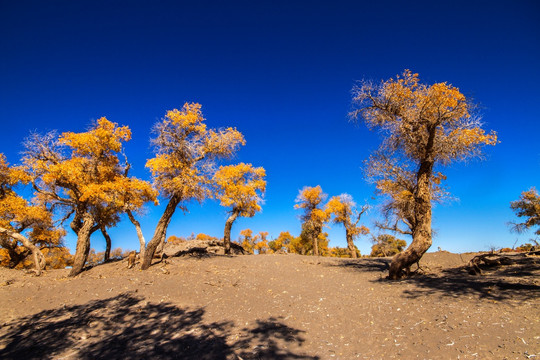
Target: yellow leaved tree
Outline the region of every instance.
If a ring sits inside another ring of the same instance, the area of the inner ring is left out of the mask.
[[[221,166],[214,176],[214,180],[217,190],[216,195],[222,206],[230,208],[229,215],[225,225],[224,236],[224,245],[226,254],[230,254],[231,243],[230,236],[232,225],[238,216],[245,217],[252,217],[261,210],[261,205],[266,187],[265,175],[265,169],[261,167],[255,168],[250,164],[241,163],[236,165]]]
[[[319,256],[319,241],[327,241],[322,235],[322,230],[324,225],[329,219],[329,213],[321,208],[321,203],[326,199],[327,194],[323,193],[322,188],[318,185],[315,187],[311,187],[307,186],[300,190],[295,202],[298,204],[294,205],[296,209],[303,209],[304,213],[300,217],[302,221],[302,232],[301,237],[311,242],[312,246],[313,255]]]
[[[66,132],[58,136],[53,132],[43,135],[33,134],[25,141],[24,164],[30,175],[39,201],[62,213],[64,221],[71,218],[70,228],[77,234],[76,252],[73,261],[73,268],[68,276],[75,276],[83,270],[90,250],[90,237],[95,231],[115,225],[119,220],[119,215],[129,209],[133,210],[140,207],[146,202],[155,200],[156,194],[149,183],[126,175],[128,165],[120,162],[119,155],[122,151],[122,143],[131,139],[131,132],[127,126],[121,127],[103,117],[95,122],[88,131],[79,133]]]
[[[273,240],[268,243],[268,246],[271,252],[276,253],[281,253],[290,252],[289,250],[289,246],[294,238],[290,233],[291,232],[285,231],[287,232],[280,232],[280,233],[277,239]]]
[[[512,201],[510,205],[512,210],[515,212],[518,217],[525,218],[525,221],[518,223],[510,223],[513,230],[519,233],[534,227],[539,227],[535,232],[536,235],[540,235],[540,195],[534,186],[533,187],[528,190],[522,192],[518,200]]]
[[[263,232],[259,232],[259,234],[255,236],[255,240],[254,250],[255,250],[260,254],[267,254],[270,249],[269,246],[268,242],[267,237],[269,233],[267,232],[261,231]]]
[[[356,204],[349,194],[341,194],[343,195],[331,197],[326,206],[326,212],[331,216],[333,216],[333,222],[336,224],[341,224],[345,227],[348,249],[352,258],[358,258],[357,254],[358,250],[354,244],[354,239],[361,235],[365,235],[369,233],[369,229],[363,225],[358,226],[361,216],[367,211],[368,207],[366,204],[360,211],[356,210]]]
[[[193,200],[201,201],[214,195],[214,190],[212,186],[212,178],[215,171],[216,160],[233,157],[240,145],[246,144],[243,135],[234,128],[218,129],[207,129],[201,109],[201,105],[196,103],[185,103],[181,110],[176,109],[168,111],[163,119],[155,125],[154,130],[156,137],[152,140],[155,151],[155,157],[147,161],[146,165],[152,173],[154,186],[167,201],[167,205],[156,227],[152,238],[147,245],[145,255],[142,262],[141,269],[147,269],[151,264],[152,259],[158,246],[166,240],[166,232],[171,219],[177,207],[186,210],[186,202]]]
[[[392,279],[398,279],[403,275],[403,271],[419,260],[432,244],[432,201],[442,198],[443,192],[439,184],[446,178],[436,169],[454,162],[480,156],[482,145],[496,145],[498,136],[493,132],[487,134],[481,127],[480,118],[474,114],[474,105],[455,87],[446,83],[438,83],[431,85],[422,84],[419,80],[418,75],[406,70],[402,76],[376,84],[369,81],[363,81],[353,88],[353,104],[355,108],[351,115],[356,120],[362,118],[369,128],[380,130],[384,137],[379,150],[372,155],[367,164],[367,177],[374,181],[379,192],[388,196],[389,201],[385,206],[386,215],[395,219],[394,226],[390,226],[391,230],[412,235],[412,241],[409,248],[393,257],[388,276]],[[408,227],[404,230],[397,226],[400,221]]]
[[[240,235],[238,243],[248,254],[254,254],[254,252],[257,239],[258,241],[258,236],[253,237],[253,231],[250,229],[245,229],[240,232]]]
[[[14,189],[17,185],[28,184],[31,179],[22,167],[11,167],[3,154],[0,154],[0,245],[5,253],[5,263],[10,267],[14,267],[21,263],[31,252],[38,276],[45,265],[45,258],[39,247],[44,246],[53,247],[60,246],[60,241],[64,234],[63,230],[55,227],[51,214],[44,206],[37,204],[32,204],[16,193]]]

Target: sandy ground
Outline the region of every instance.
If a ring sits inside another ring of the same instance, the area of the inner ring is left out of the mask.
[[[126,268],[126,260],[94,267],[75,278],[66,278],[68,270],[52,270],[39,277],[16,270],[0,269],[0,358],[5,359],[355,359],[511,359],[540,358],[540,264],[503,267],[481,276],[469,276],[462,267],[474,254],[428,253],[421,264],[425,274],[394,283],[385,279],[389,259],[344,259],[318,258],[295,255],[215,256],[171,258],[164,263],[154,265],[147,271]]]

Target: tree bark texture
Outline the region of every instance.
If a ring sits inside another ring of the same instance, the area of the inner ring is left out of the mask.
[[[225,254],[230,254],[231,250],[231,232],[232,226],[234,222],[237,218],[239,214],[239,211],[235,209],[234,208],[232,213],[227,220],[225,225],[224,234],[224,248]]]
[[[403,274],[403,270],[418,262],[432,244],[432,233],[431,224],[432,220],[431,187],[431,178],[433,166],[433,162],[429,161],[423,161],[417,174],[417,187],[414,195],[415,203],[415,223],[412,230],[412,241],[409,247],[405,251],[394,256],[391,263],[389,271],[389,278],[393,280],[400,279]]]
[[[353,241],[353,237],[349,229],[350,228],[346,228],[346,237],[348,248],[352,258],[357,258],[357,253],[356,248]]]
[[[140,251],[139,255],[142,260],[144,257],[146,243],[145,240],[140,224],[135,218],[131,211],[127,210],[126,212],[128,216],[128,217],[134,226],[135,226],[140,245]]]
[[[313,255],[315,256],[319,256],[318,241],[318,236],[317,236],[314,234],[312,234],[313,250]]]
[[[108,262],[110,258],[111,246],[111,239],[109,235],[104,226],[103,226],[100,228],[103,236],[104,236],[106,243],[106,248],[104,254],[104,262]]]
[[[23,235],[14,231],[0,227],[0,233],[11,237],[16,240],[21,242],[23,245],[25,247],[31,251],[36,269],[36,274],[39,276],[42,270],[46,264],[45,259],[43,254],[38,247],[33,244],[30,240]]]
[[[82,217],[82,225],[79,229],[77,236],[77,241],[76,250],[73,262],[73,266],[68,276],[71,277],[75,276],[82,272],[83,268],[85,264],[89,253],[90,247],[90,235],[97,229],[94,225],[94,220],[93,216],[89,213],[85,213]]]
[[[145,270],[149,268],[157,248],[160,243],[166,234],[167,229],[171,219],[181,199],[179,195],[175,194],[170,199],[163,214],[160,219],[156,227],[154,234],[152,238],[147,245],[141,267],[142,270]]]

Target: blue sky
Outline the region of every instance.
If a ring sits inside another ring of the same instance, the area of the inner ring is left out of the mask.
[[[149,180],[144,164],[152,155],[149,143],[151,126],[169,109],[180,108],[184,102],[200,102],[210,127],[236,126],[248,140],[235,160],[266,167],[268,186],[263,212],[250,219],[239,219],[233,226],[233,239],[245,228],[268,232],[276,238],[280,231],[300,232],[299,213],[293,208],[296,195],[303,186],[320,185],[330,196],[348,192],[360,204],[366,201],[374,206],[363,222],[370,228],[378,213],[373,187],[363,179],[362,163],[381,141],[377,134],[347,121],[353,83],[361,79],[385,80],[407,69],[417,72],[425,83],[448,81],[480,105],[486,129],[498,131],[501,143],[486,150],[485,160],[449,166],[447,185],[458,201],[435,207],[433,227],[437,230],[432,251],[439,247],[456,252],[482,250],[525,242],[532,234],[517,235],[509,232],[506,222],[516,219],[508,206],[523,190],[540,185],[539,109],[540,86],[540,4],[536,1],[377,1],[45,1],[0,1],[0,119],[4,128],[0,135],[0,149],[12,164],[18,162],[22,142],[30,131],[84,131],[92,121],[102,116],[133,129],[133,138],[126,146],[126,152],[133,165],[133,174]],[[174,215],[168,234],[188,236],[191,232],[222,236],[226,213],[215,201],[206,201],[202,206],[193,203],[185,216],[180,210]],[[127,220],[112,232],[113,247],[137,248],[136,232]],[[148,240],[163,207],[148,206],[142,225]],[[344,230],[335,225],[328,229],[332,246],[345,246]],[[368,237],[356,241],[363,254],[369,253],[370,244]],[[100,234],[93,235],[92,246],[100,251],[104,242]],[[72,250],[76,239],[70,234],[65,241]]]

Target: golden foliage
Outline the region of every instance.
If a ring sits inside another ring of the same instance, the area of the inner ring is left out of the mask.
[[[217,238],[203,233],[198,233],[195,239],[198,240],[206,241],[213,240],[217,240]]]
[[[372,246],[371,257],[381,257],[392,256],[403,251],[406,246],[406,242],[403,240],[395,238],[393,235],[387,234],[382,234],[373,238],[374,245]]]
[[[280,232],[278,238],[269,242],[268,245],[270,249],[270,251],[274,253],[291,252],[289,248],[289,246],[294,237],[287,231],[288,232]]]
[[[480,146],[485,145],[494,145],[498,142],[496,132],[486,134],[481,128],[480,119],[472,114],[474,107],[458,89],[446,83],[437,83],[430,86],[419,82],[418,75],[406,69],[401,76],[384,82],[377,86],[369,82],[364,82],[353,88],[353,102],[358,108],[350,114],[354,118],[362,117],[370,128],[381,128],[387,135],[384,145],[389,151],[402,151],[406,157],[419,161],[427,160],[446,164],[454,160],[461,160],[480,155]]]
[[[329,219],[329,213],[320,208],[321,203],[326,199],[327,195],[323,193],[321,188],[318,184],[316,187],[311,187],[307,186],[300,190],[295,202],[298,204],[294,205],[296,209],[304,209],[304,213],[301,217],[304,222],[313,224],[314,226],[318,226],[322,229],[323,224]]]
[[[58,228],[54,225],[52,214],[41,204],[32,204],[15,192],[14,186],[27,184],[30,178],[23,168],[10,166],[4,155],[0,153],[0,228],[19,234],[25,234],[31,244],[41,246],[39,245],[55,246],[59,245],[61,240],[65,233],[63,229]],[[14,252],[19,245],[18,239],[8,236],[7,232],[0,235],[0,245],[9,248]]]
[[[239,241],[240,244],[248,254],[254,254],[255,247],[255,243],[257,239],[253,237],[253,233],[251,229],[245,229],[240,232],[240,236]]]
[[[35,135],[27,141],[26,146],[25,166],[29,169],[34,179],[41,189],[39,196],[45,202],[55,203],[72,208],[85,208],[88,212],[93,207],[95,217],[107,215],[111,216],[126,209],[137,210],[146,202],[151,201],[156,202],[157,193],[148,182],[132,177],[127,177],[126,165],[121,165],[118,156],[122,149],[122,142],[127,141],[131,138],[131,132],[127,126],[121,127],[103,117],[96,121],[89,131],[80,133],[66,132],[60,135],[57,140],[55,134],[49,134],[42,136]]]
[[[182,237],[178,237],[174,235],[170,235],[172,236],[169,236],[166,242],[169,244],[176,245],[184,243],[188,241],[186,238]]]
[[[70,253],[68,248],[64,247],[54,247],[50,248],[41,249],[44,255],[46,260],[47,268],[56,269],[63,269],[67,266],[71,266],[72,264],[73,257]]]
[[[540,196],[536,188],[533,187],[526,191],[522,192],[518,200],[511,202],[511,209],[515,212],[518,217],[523,217],[527,220],[521,223],[512,223],[514,230],[520,232],[524,231],[532,227],[540,226]],[[540,227],[535,232],[536,235],[540,235]]]
[[[266,175],[265,169],[261,167],[255,168],[250,164],[241,163],[236,165],[221,166],[214,176],[214,180],[217,186],[217,197],[220,201],[221,205],[227,207],[232,207],[232,212],[238,212],[240,216],[247,217],[252,217],[257,212],[261,210],[261,203],[266,187],[266,182],[264,179]]]
[[[333,216],[333,222],[336,224],[342,224],[353,239],[360,235],[365,235],[369,233],[369,229],[362,225],[358,227],[358,223],[363,213],[367,210],[366,205],[360,213],[355,209],[356,205],[352,198],[349,194],[343,194],[341,195],[332,197],[326,205],[326,211],[329,216]]]
[[[213,194],[209,187],[214,165],[214,161],[218,158],[229,158],[235,153],[239,146],[246,144],[243,135],[234,128],[230,128],[217,130],[207,129],[201,109],[201,105],[196,103],[185,103],[181,110],[175,109],[167,112],[164,118],[155,126],[154,131],[157,136],[153,140],[156,156],[148,160],[146,165],[150,170],[154,179],[154,186],[167,197],[177,194],[182,201],[193,199],[201,201]]]

